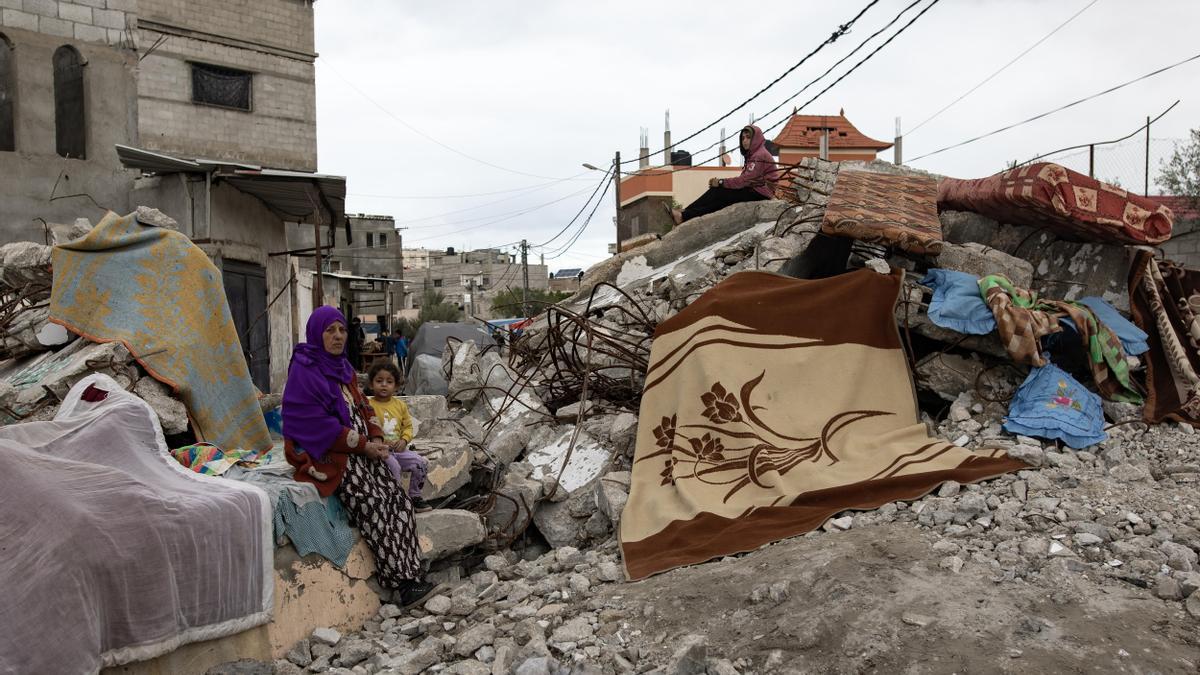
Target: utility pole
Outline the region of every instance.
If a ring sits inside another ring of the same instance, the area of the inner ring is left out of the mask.
[[[315,210],[314,227],[314,240],[316,283],[316,289],[318,300],[314,305],[319,306],[324,304],[324,299],[322,283],[322,255],[321,228],[320,224],[321,218],[319,209]]]
[[[617,253],[621,253],[620,218],[621,202],[619,193],[620,185],[621,165],[620,152],[616,150],[614,160],[614,177],[615,215],[617,226]]]
[[[528,318],[529,314],[528,305],[529,281],[528,258],[528,247],[527,240],[523,239],[521,242],[521,259],[523,271],[522,311],[524,315],[524,318]]]

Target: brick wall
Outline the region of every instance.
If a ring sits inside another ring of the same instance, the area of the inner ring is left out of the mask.
[[[131,22],[136,20],[134,15],[136,0],[77,0],[73,2],[63,2],[56,0],[0,0],[0,26],[26,30],[65,39],[106,44],[116,46],[129,46],[132,37]]]
[[[223,0],[203,3],[180,0],[139,0],[139,42],[144,46],[165,40],[141,62],[139,76],[139,136],[143,147],[171,154],[238,161],[277,168],[312,171],[317,168],[314,54],[312,50],[313,18],[311,4],[297,0]],[[204,63],[252,72],[251,111],[232,110],[192,103],[191,62]]]

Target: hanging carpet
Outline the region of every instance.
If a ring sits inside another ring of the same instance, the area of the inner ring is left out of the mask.
[[[1149,393],[1144,411],[1145,420],[1154,423],[1169,419],[1200,427],[1200,271],[1186,269],[1170,261],[1158,261],[1152,252],[1139,251],[1133,265],[1130,282],[1130,298],[1132,314],[1138,326],[1147,332],[1149,349],[1143,356],[1147,365],[1147,386]]]

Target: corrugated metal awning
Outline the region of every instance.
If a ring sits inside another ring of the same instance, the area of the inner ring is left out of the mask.
[[[205,159],[187,159],[116,143],[117,154],[123,165],[129,168],[157,174],[180,173],[211,174],[215,180],[227,182],[239,190],[258,199],[283,220],[310,223],[319,217],[323,224],[341,225],[345,222],[346,177],[297,171],[266,169],[254,165],[229,161]]]

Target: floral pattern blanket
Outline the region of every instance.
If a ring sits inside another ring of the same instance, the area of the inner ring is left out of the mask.
[[[888,275],[863,270],[827,279],[799,280],[763,272],[734,274],[656,330],[643,396],[629,499],[621,519],[620,539],[627,575],[633,579],[743,551],[817,528],[838,512],[850,509],[872,509],[892,501],[919,498],[947,480],[968,483],[1027,467],[998,449],[971,451],[929,436],[919,421],[913,386],[892,312],[903,280],[901,271]]]
[[[1111,244],[1158,244],[1170,238],[1173,225],[1173,215],[1170,209],[1147,198],[1052,163],[1036,163],[977,180],[944,178],[938,184],[938,209],[976,212],[1003,223],[1049,229],[1064,239]]]

